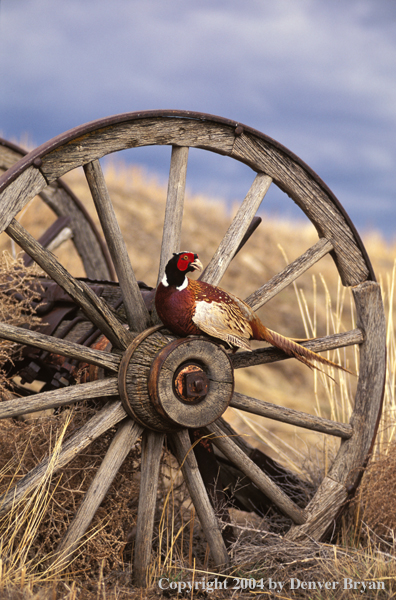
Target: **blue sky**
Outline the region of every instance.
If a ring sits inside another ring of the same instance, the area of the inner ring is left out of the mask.
[[[0,0],[0,132],[3,137],[19,141],[28,135],[32,144],[37,145],[66,130],[91,120],[122,112],[164,108],[194,110],[223,116],[251,126],[271,136],[297,154],[318,173],[335,193],[360,230],[376,226],[393,239],[396,221],[396,6],[393,0],[204,0],[198,2],[182,0]],[[194,192],[201,191],[232,200],[243,197],[252,181],[252,174],[233,161],[193,154],[187,183]],[[168,148],[155,152],[143,151],[128,158],[146,164],[165,178],[169,165]],[[269,210],[276,213],[285,209],[276,209],[276,199],[267,201]]]

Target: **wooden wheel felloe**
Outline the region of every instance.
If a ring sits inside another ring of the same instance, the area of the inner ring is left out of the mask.
[[[229,561],[225,543],[190,441],[189,429],[203,428],[224,456],[256,485],[294,524],[287,535],[293,539],[308,537],[320,540],[357,484],[374,438],[380,413],[385,375],[385,322],[380,291],[362,242],[345,212],[326,185],[295,155],[263,134],[232,121],[203,114],[179,111],[153,111],[120,115],[89,123],[58,136],[21,159],[0,178],[0,228],[19,244],[70,297],[109,340],[114,351],[98,350],[1,323],[0,336],[107,369],[107,378],[0,404],[0,418],[12,417],[25,412],[82,401],[87,398],[108,397],[110,402],[65,443],[58,457],[57,470],[73,458],[74,453],[118,423],[118,431],[99,470],[59,550],[66,558],[76,547],[111,484],[117,470],[138,438],[142,436],[141,482],[134,564],[135,583],[144,586],[150,557],[160,461],[164,440],[167,435],[179,462],[216,566],[225,566]],[[357,328],[348,332],[306,342],[309,348],[319,352],[354,344],[359,345],[360,360],[359,377],[351,422],[341,423],[233,392],[232,370],[282,360],[286,356],[273,348],[230,354],[206,339],[177,340],[155,327],[155,318],[146,307],[119,228],[99,162],[104,155],[128,148],[164,144],[173,146],[158,279],[160,281],[169,257],[180,249],[185,182],[189,147],[196,147],[230,157],[249,165],[256,174],[252,186],[203,274],[204,280],[217,286],[233,258],[255,228],[255,214],[272,183],[289,195],[314,224],[320,238],[313,246],[245,300],[256,311],[330,252],[344,285],[352,288],[357,314]],[[124,326],[105,300],[97,296],[85,282],[73,278],[60,263],[17,222],[16,215],[37,194],[45,194],[58,178],[77,166],[83,166],[120,285],[128,327]],[[341,438],[339,452],[308,506],[303,509],[250,458],[250,449],[239,441],[221,416],[228,405],[240,410]],[[2,511],[37,485],[46,462],[42,462],[2,499]]]
[[[114,269],[107,248],[89,214],[84,206],[72,191],[61,179],[50,184],[40,194],[41,200],[53,211],[57,218],[50,228],[46,231],[40,239],[42,244],[52,251],[67,240],[71,238],[84,267],[85,273],[88,277],[95,279],[114,279]],[[3,173],[28,153],[18,146],[0,138],[0,173]],[[25,264],[30,264],[30,259],[26,255]]]

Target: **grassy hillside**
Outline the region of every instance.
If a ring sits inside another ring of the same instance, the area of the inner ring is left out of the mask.
[[[355,578],[386,578],[388,593],[396,572],[392,537],[396,522],[395,504],[396,484],[392,477],[396,461],[393,443],[395,423],[395,361],[394,296],[396,247],[385,242],[377,233],[366,233],[364,241],[383,291],[388,323],[388,373],[384,409],[375,461],[369,471],[355,507],[346,517],[338,535],[339,555],[323,546],[316,552],[291,549],[287,558],[290,567],[281,567],[275,551],[262,550],[262,536],[256,533],[266,525],[253,515],[233,515],[242,526],[244,540],[234,558],[257,579],[254,563],[266,565],[263,576],[296,577],[307,568],[306,577],[341,578],[354,568]],[[26,513],[18,513],[16,522],[3,523],[3,542],[14,563],[0,563],[0,590],[12,589],[9,597],[18,598],[15,585],[26,598],[94,598],[132,597],[128,583],[128,558],[123,541],[133,527],[133,515],[138,487],[138,453],[122,472],[95,522],[98,533],[87,543],[88,553],[76,563],[62,584],[50,583],[40,593],[34,584],[49,577],[44,567],[36,565],[54,545],[57,533],[61,534],[72,515],[97,463],[96,454],[104,453],[105,440],[91,448],[89,468],[83,477],[69,472],[54,491],[49,482],[44,495],[29,506]],[[271,301],[259,313],[262,321],[272,329],[290,337],[303,339],[354,328],[354,313],[350,291],[341,286],[333,261],[328,255],[301,278]],[[106,179],[137,278],[152,286],[156,283],[167,185],[138,168],[115,163],[106,168]],[[314,372],[293,360],[235,372],[237,391],[285,406],[343,421],[348,421],[356,385],[356,377],[337,373],[334,381],[322,373]],[[222,287],[242,298],[246,297],[317,241],[317,234],[309,221],[291,222],[270,219],[264,212],[261,225],[232,263],[221,283]],[[257,417],[252,419],[230,408],[225,417],[252,443],[314,482],[327,469],[338,444],[329,438]],[[187,194],[184,219],[182,248],[197,252],[205,266],[227,229],[236,207],[204,197]],[[63,436],[70,414],[58,421],[44,424],[3,423],[3,461],[0,467],[3,487],[9,485],[10,471],[6,463],[17,452],[22,473],[41,455],[43,435]],[[36,236],[52,221],[51,213],[36,198],[21,218],[22,224]],[[81,169],[68,174],[66,180],[78,197],[92,209],[89,191]],[[63,263],[75,276],[84,274],[79,260],[69,243],[57,252]],[[356,348],[329,354],[354,372],[358,367]],[[184,534],[184,548],[199,542],[199,531],[194,523]],[[168,557],[153,568],[153,585],[160,572],[169,572],[171,561]],[[187,522],[191,520],[191,507],[183,498],[177,509],[185,511]],[[163,530],[173,525],[172,516],[164,505]],[[34,513],[29,540],[23,532],[26,520]],[[0,249],[14,250],[6,237],[1,236]],[[50,496],[54,493],[57,508],[48,508]],[[74,467],[76,471],[87,470],[83,461]],[[80,416],[76,416],[71,426],[78,427]],[[297,562],[297,556],[307,561],[306,567]],[[111,525],[106,525],[109,513],[113,513]],[[164,490],[168,475],[163,472]],[[21,449],[27,439],[29,448]],[[180,564],[184,555],[175,557]]]

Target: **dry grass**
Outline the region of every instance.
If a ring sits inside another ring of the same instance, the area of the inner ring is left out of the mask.
[[[36,295],[31,285],[36,279],[38,271],[36,267],[25,268],[21,258],[11,256],[8,251],[4,251],[0,256],[0,318],[2,322],[8,323],[18,326],[28,326],[32,327],[40,321],[34,314],[31,303],[35,300]],[[18,344],[5,340],[0,340],[0,397],[6,392],[4,384],[7,380],[5,371],[1,367],[7,360],[15,360],[19,352],[19,348]]]
[[[114,599],[146,597],[131,587],[130,566],[139,483],[139,446],[124,464],[96,517],[82,551],[66,573],[48,572],[48,561],[99,465],[111,437],[111,431],[84,451],[59,477],[49,470],[38,493],[27,500],[1,523],[0,597],[15,599],[77,598]],[[392,598],[396,573],[394,539],[396,516],[394,497],[396,493],[395,406],[396,349],[394,324],[395,248],[384,242],[378,235],[367,235],[365,242],[383,289],[388,325],[388,368],[383,417],[374,455],[357,497],[335,535],[336,544],[286,545],[277,534],[268,533],[268,523],[254,515],[231,511],[239,538],[232,551],[235,570],[230,576],[290,582],[291,577],[306,581],[340,581],[347,576],[359,581],[386,581],[386,592],[371,590],[369,598]],[[182,482],[178,469],[167,452],[162,467],[154,546],[156,556],[149,574],[150,598],[160,594],[156,583],[161,575],[175,581],[195,581],[211,568],[206,544]],[[260,316],[272,329],[294,337],[310,337],[354,328],[354,314],[350,293],[340,285],[331,258],[327,257],[262,310]],[[138,279],[155,286],[161,239],[161,225],[165,206],[166,186],[139,169],[115,163],[106,169],[106,178]],[[237,389],[243,393],[342,421],[349,419],[354,395],[355,378],[340,373],[336,382],[291,360],[282,364],[237,371]],[[281,269],[286,261],[292,261],[316,241],[317,234],[308,222],[288,223],[264,218],[263,223],[230,267],[221,286],[244,298]],[[248,440],[314,482],[325,473],[338,446],[329,439],[268,420],[253,418],[229,409],[226,416]],[[27,472],[50,448],[55,459],[61,439],[80,425],[97,407],[89,405],[50,417],[39,423],[1,422],[0,483],[2,491]],[[207,263],[229,223],[230,215],[226,205],[191,195],[187,198],[182,246],[198,252],[203,263]],[[34,235],[52,218],[36,199],[20,220]],[[67,181],[84,203],[91,204],[84,177],[78,169],[67,176]],[[83,275],[82,266],[68,246],[58,251],[61,261],[76,275]],[[310,598],[350,598],[355,592],[338,588],[336,595],[333,590],[310,590]],[[354,370],[358,364],[354,349],[330,355]],[[284,588],[279,597],[307,597],[305,591]],[[4,236],[0,238],[0,248],[15,252]],[[212,598],[233,597],[220,589],[210,594]],[[253,597],[251,592],[239,592],[235,597]],[[268,598],[268,588],[259,591]]]

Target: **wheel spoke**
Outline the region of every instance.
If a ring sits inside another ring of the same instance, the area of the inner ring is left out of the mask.
[[[272,179],[263,173],[258,173],[251,187],[225,235],[207,267],[201,276],[200,279],[213,285],[218,285],[235,254],[245,235],[251,223],[253,218],[270,186]]]
[[[73,243],[83,263],[87,277],[94,279],[115,280],[115,274],[113,265],[106,245],[101,235],[97,229],[90,215],[85,207],[81,202],[62,180],[57,180],[40,193],[40,197],[54,212],[60,216],[65,215],[71,219],[70,227],[73,232]]]
[[[244,453],[248,456],[254,451],[254,447],[248,443],[244,435],[236,432],[228,421],[221,417],[215,421],[225,435],[232,437],[235,442]]]
[[[254,216],[244,236],[234,254],[234,258],[247,242],[253,234],[262,221],[262,217]]]
[[[118,378],[109,378],[83,384],[75,385],[58,390],[53,390],[11,400],[0,402],[0,419],[9,418],[51,408],[55,408],[66,405],[71,404],[88,399],[101,398],[118,395]]]
[[[64,567],[70,561],[72,556],[78,545],[81,538],[85,533],[90,525],[95,514],[104,498],[127,455],[131,451],[142,432],[142,427],[129,418],[119,425],[119,427],[99,468],[65,536],[57,549],[54,565],[58,570]]]
[[[114,210],[99,161],[96,160],[84,165],[85,175],[91,192],[116,272],[119,280],[128,322],[131,330],[138,332],[143,331],[147,326],[149,319],[149,315],[141,294],[130,260],[127,250]]]
[[[271,480],[240,448],[233,440],[225,435],[216,423],[213,423],[205,428],[212,434],[211,440],[226,457],[250,479],[270,500],[276,504],[281,511],[292,519],[296,524],[300,524],[304,523],[306,519],[305,512],[299,507],[284,493],[282,489]]]
[[[235,392],[230,403],[231,407],[265,417],[304,428],[347,439],[351,438],[353,431],[351,425],[337,422],[280,406],[257,399]]]
[[[44,233],[39,239],[38,242],[45,248],[52,251],[59,247],[63,242],[73,237],[73,233],[70,227],[71,217],[63,216],[57,219]],[[26,267],[32,264],[33,260],[29,255],[25,254],[22,258]]]
[[[117,371],[121,360],[120,356],[106,352],[89,348],[89,347],[29,330],[16,326],[0,323],[0,338],[31,346],[57,354],[99,366],[112,371]]]
[[[192,449],[190,440],[187,429],[176,433],[172,437],[175,447],[177,458],[181,466],[182,472],[191,498],[198,516],[216,566],[223,566],[228,564],[229,560],[224,541],[222,537],[218,522],[203,482],[194,453]]]
[[[307,490],[311,486],[308,482],[273,459],[257,448],[250,445],[246,440],[245,436],[238,434],[227,421],[220,417],[216,422],[224,435],[231,438],[242,451],[246,455],[282,489],[290,498],[296,502],[307,499]],[[261,497],[254,499],[250,494],[251,486],[242,486],[238,491],[238,497],[247,508],[255,510],[260,507],[259,511],[263,512],[272,504],[266,495],[261,493]],[[230,470],[226,462],[218,455],[217,457],[221,465],[224,472],[221,477],[224,486],[230,485],[230,491],[234,490],[235,482],[235,465],[231,466],[230,476],[226,477]],[[239,480],[244,476],[240,473]]]
[[[163,278],[165,267],[173,252],[180,252],[181,232],[185,190],[187,166],[189,147],[182,147],[172,146],[172,150],[165,215],[163,233],[160,262],[157,286]]]
[[[64,227],[59,233],[56,237],[53,238],[46,248],[52,252],[53,252],[58,248],[64,243],[73,238],[73,231],[68,227]]]
[[[156,505],[160,464],[164,439],[164,434],[146,430],[143,435],[142,442],[141,473],[139,499],[137,519],[137,529],[134,550],[133,579],[136,586],[142,587],[146,587],[147,583],[147,571],[151,558],[155,511]]]
[[[55,474],[57,471],[67,465],[76,455],[87,447],[98,437],[127,416],[120,402],[111,402],[95,415],[82,427],[68,439],[64,443],[56,459],[55,463],[51,463],[52,456],[46,458],[17,483],[12,489],[0,497],[0,515],[5,513],[9,510],[27,494],[42,483],[46,476]]]
[[[31,256],[48,275],[62,287],[81,308],[87,316],[104,334],[115,347],[123,349],[127,347],[131,340],[131,335],[118,320],[106,303],[101,300],[89,287],[86,283],[77,280],[68,273],[51,252],[44,249],[14,218],[6,230],[7,234],[26,252]]]
[[[253,310],[257,310],[276,295],[282,290],[299,277],[312,266],[333,249],[333,243],[325,238],[321,238],[317,243],[310,248],[303,254],[290,264],[283,270],[244,300]]]
[[[363,343],[365,338],[363,331],[360,329],[355,329],[344,333],[340,333],[327,336],[304,342],[301,342],[301,346],[305,347],[315,352],[321,352]],[[244,368],[261,364],[267,364],[284,360],[291,358],[281,350],[271,347],[269,348],[262,348],[249,352],[243,352],[229,355],[234,369],[239,368]]]

